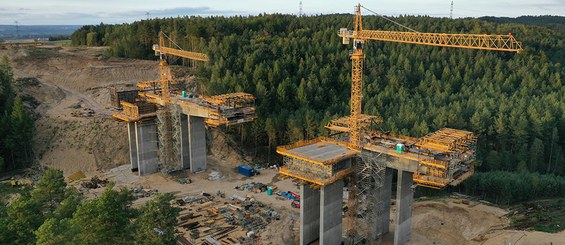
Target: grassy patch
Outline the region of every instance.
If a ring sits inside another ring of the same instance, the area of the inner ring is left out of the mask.
[[[59,40],[57,41],[53,41],[54,45],[61,46],[70,46],[71,44],[71,40]]]
[[[512,211],[510,217],[512,221],[512,227],[519,229],[530,229],[538,231],[553,233],[559,232],[565,229],[565,199],[561,198],[559,199],[543,200],[523,203],[512,207]]]
[[[57,56],[58,52],[58,50],[54,48],[43,48],[33,47],[28,50],[28,52],[29,56],[34,58],[35,59],[42,60],[52,58]]]

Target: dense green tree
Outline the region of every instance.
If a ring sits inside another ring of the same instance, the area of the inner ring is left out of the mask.
[[[8,111],[9,113],[11,107],[13,98],[14,96],[12,87],[13,77],[13,73],[8,56],[4,55],[0,64],[0,112],[3,114]]]
[[[63,199],[52,214],[51,217],[53,217],[60,220],[65,219],[69,219],[73,217],[73,215],[83,202],[84,198],[80,192],[76,188],[70,187],[65,190],[65,199]]]
[[[536,173],[521,172],[521,173],[502,171],[493,171],[484,173],[477,173],[463,183],[463,188],[468,194],[476,195],[499,204],[510,204],[522,201],[527,201],[542,198],[563,197],[565,194],[565,177],[550,175],[543,175]]]
[[[131,207],[133,196],[128,189],[113,190],[113,183],[106,187],[101,196],[95,199],[86,200],[80,192],[74,187],[67,187],[62,176],[62,171],[48,168],[32,190],[21,190],[19,196],[6,205],[0,205],[0,244],[156,244],[175,244],[175,227],[179,210],[171,205],[173,198],[172,194],[157,195],[138,210]]]
[[[33,134],[33,121],[26,110],[24,103],[21,97],[15,95],[12,85],[13,81],[13,73],[7,56],[4,56],[0,65],[0,171],[10,170],[27,166],[32,162],[33,158],[32,144]]]
[[[8,229],[8,224],[7,207],[4,205],[0,205],[0,244],[10,244],[11,240],[11,235],[9,230]]]
[[[76,229],[70,225],[70,219],[64,219],[60,220],[55,218],[49,218],[41,225],[35,233],[37,240],[36,244],[41,245],[48,245],[69,244],[73,244],[73,236]]]
[[[179,209],[171,206],[171,202],[173,199],[173,194],[166,194],[162,195],[157,195],[154,199],[147,202],[145,206],[140,209],[141,214],[136,221],[135,236],[136,241],[140,244],[169,244],[173,245],[176,244],[175,231],[175,226],[177,223],[177,217],[179,213]]]
[[[75,189],[72,187],[62,190],[66,195],[65,199],[61,201],[54,211],[48,217],[35,233],[37,240],[37,244],[73,244],[73,241],[80,228],[71,225],[71,220],[75,211],[76,211],[83,201],[83,196]],[[60,197],[62,192],[57,192],[52,195],[56,200]],[[62,189],[57,187],[53,188],[51,184],[49,188],[42,187],[51,191],[54,189]],[[55,203],[55,201],[51,200],[46,203]],[[34,192],[38,190],[39,189],[35,189]],[[56,181],[59,178],[55,178]]]
[[[71,221],[72,226],[77,227],[78,231],[74,237],[73,244],[130,244],[133,238],[133,226],[130,220],[135,217],[136,211],[130,206],[133,200],[133,196],[131,192],[125,189],[118,191],[114,190],[110,184],[104,191],[101,196],[94,200],[87,200],[76,210]]]
[[[34,128],[32,119],[29,116],[25,108],[21,97],[17,96],[14,101],[12,109],[11,118],[11,123],[10,125],[12,130],[11,135],[11,144],[13,147],[11,150],[15,152],[15,157],[14,162],[20,167],[28,165],[32,161],[33,157],[32,146],[33,133],[33,128]]]
[[[58,169],[48,168],[43,175],[41,179],[37,182],[36,187],[31,193],[31,197],[40,204],[41,204],[43,208],[43,212],[48,213],[52,213],[65,198],[66,192],[66,183],[63,175],[63,171]]]
[[[13,200],[7,208],[7,227],[9,237],[8,240],[12,242],[8,244],[35,244],[35,237],[34,232],[42,225],[44,218],[42,213],[40,204],[34,199],[29,196],[29,194],[24,194],[14,200]]]
[[[95,46],[99,45],[98,38],[98,33],[94,32],[89,32],[86,36],[86,45],[89,46]]]

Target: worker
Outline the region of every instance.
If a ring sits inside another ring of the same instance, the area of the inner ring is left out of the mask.
[[[12,187],[16,187],[17,183],[17,182],[14,177],[12,177],[10,182]]]

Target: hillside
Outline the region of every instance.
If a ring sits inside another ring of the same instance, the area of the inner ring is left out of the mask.
[[[54,167],[63,170],[68,175],[80,170],[88,174],[94,174],[102,170],[129,163],[127,133],[124,125],[111,119],[108,86],[133,84],[140,80],[154,79],[157,75],[154,62],[118,58],[102,59],[100,55],[105,48],[75,48],[43,47],[0,50],[0,57],[5,55],[10,58],[15,79],[14,89],[24,100],[35,119],[35,130],[33,150],[36,162],[44,166]],[[82,112],[91,112],[92,116]]]
[[[565,56],[565,25],[560,24],[560,17],[550,23],[564,28],[554,28],[520,23],[522,19],[452,19],[420,16],[403,16],[393,19],[419,31],[455,33],[511,33],[524,44],[525,52],[517,54],[498,52],[454,49],[369,41],[364,50],[366,57],[363,113],[382,116],[384,122],[380,128],[400,134],[418,137],[444,127],[449,127],[474,131],[479,135],[477,170],[482,171],[522,171],[547,175],[565,175],[565,88],[563,84]],[[199,67],[199,79],[209,94],[242,91],[257,95],[258,119],[254,123],[232,129],[251,152],[325,134],[324,125],[331,119],[348,114],[351,69],[348,54],[351,47],[342,44],[336,33],[342,26],[352,28],[352,15],[330,15],[299,17],[286,15],[262,15],[248,17],[190,17],[146,20],[124,25],[85,26],[73,34],[72,39],[74,45],[106,45],[111,47],[110,55],[125,57],[154,59],[150,46],[155,42],[159,30],[166,32],[183,48],[206,53],[211,57],[211,63]],[[402,30],[391,23],[375,16],[364,16],[364,29]],[[548,22],[546,17],[527,17],[528,23]]]

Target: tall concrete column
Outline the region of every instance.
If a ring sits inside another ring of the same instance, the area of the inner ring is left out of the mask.
[[[310,188],[310,186],[302,184],[300,190],[301,203],[300,210],[300,245],[306,245],[318,239],[320,234],[320,190]]]
[[[385,168],[384,177],[382,185],[377,191],[375,195],[377,195],[380,202],[382,202],[382,210],[378,212],[375,221],[375,230],[373,239],[375,240],[381,238],[385,234],[389,232],[390,222],[390,210],[391,206],[392,186],[393,169],[389,168]]]
[[[411,229],[412,214],[413,196],[414,192],[412,191],[411,187],[413,183],[413,173],[405,171],[398,170],[397,197],[396,196],[397,213],[395,223],[396,227],[394,237],[394,245],[401,245],[405,243],[410,239]]]
[[[189,139],[189,135],[188,116],[185,114],[180,113],[180,130],[181,138],[180,136],[181,142],[181,155],[180,153],[181,167],[182,169],[186,169],[190,168],[190,154]]]
[[[321,187],[320,204],[320,245],[339,245],[342,241],[342,212],[343,190],[344,185],[343,180],[338,180],[332,184]]]
[[[206,170],[206,134],[205,129],[204,118],[200,117],[189,116],[188,119],[189,144],[190,152],[190,168],[192,172],[198,172]]]
[[[138,171],[138,160],[137,155],[138,155],[137,151],[136,130],[136,124],[133,122],[129,122],[127,125],[128,130],[129,148],[130,152],[130,156],[131,170],[134,171]]]
[[[390,168],[386,168],[385,171],[385,176],[381,194],[381,198],[383,202],[383,211],[384,211],[381,222],[382,226],[382,230],[381,234],[385,234],[389,232],[390,230],[390,211],[391,207],[392,187],[392,182],[394,170]]]
[[[142,121],[135,122],[136,139],[137,147],[137,154],[139,175],[144,175],[154,173],[158,171],[158,148],[157,129],[156,124],[154,120],[148,120]]]

